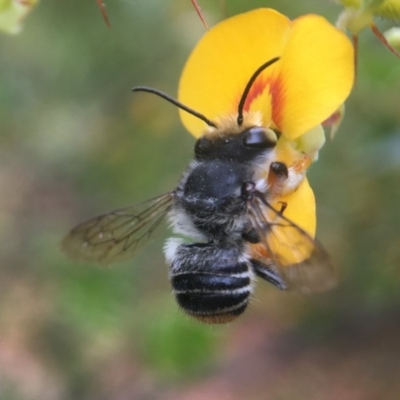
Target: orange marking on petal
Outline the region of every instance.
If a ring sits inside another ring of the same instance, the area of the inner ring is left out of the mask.
[[[261,77],[254,82],[250,90],[245,102],[244,107],[244,111],[249,111],[252,103],[257,97],[261,95],[270,84],[271,80],[270,77],[266,78]]]
[[[276,79],[271,86],[270,90],[272,98],[272,119],[278,128],[280,128],[280,122],[282,121],[284,112],[284,87],[282,79]]]
[[[219,116],[237,113],[240,98],[250,78],[259,67],[267,61],[282,54],[286,43],[290,22],[288,18],[274,10],[262,8],[226,19],[210,29],[199,42],[191,54],[185,66],[180,79],[178,94],[179,101],[190,106],[213,120],[217,120]],[[250,112],[261,111],[263,121],[268,124],[271,119],[271,112],[270,95],[269,90],[262,90],[261,96],[253,91]],[[204,122],[183,111],[179,110],[182,121],[187,129],[197,138],[204,133]],[[265,79],[280,68],[272,67],[259,76]]]
[[[342,117],[342,113],[338,110],[322,122],[322,126],[325,127],[329,128],[336,124],[340,121]]]

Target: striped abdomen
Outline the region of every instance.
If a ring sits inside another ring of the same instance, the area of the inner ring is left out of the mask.
[[[224,323],[232,320],[244,312],[248,304],[252,288],[252,274],[245,257],[241,256],[240,248],[235,246],[227,247],[220,247],[215,244],[205,244],[177,245],[170,241],[166,248],[167,258],[171,265],[170,276],[173,289],[178,303],[186,313],[206,323]]]

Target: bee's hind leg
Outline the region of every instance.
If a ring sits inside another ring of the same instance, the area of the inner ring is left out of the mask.
[[[258,276],[272,284],[282,290],[286,290],[288,288],[286,284],[282,278],[272,266],[263,263],[255,259],[251,259],[250,261],[253,269],[257,276]]]

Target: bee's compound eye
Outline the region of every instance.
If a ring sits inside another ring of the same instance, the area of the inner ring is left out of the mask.
[[[194,151],[197,156],[201,156],[206,154],[210,152],[213,146],[213,142],[207,138],[203,136],[197,140]]]
[[[272,130],[268,128],[262,127],[253,127],[245,131],[242,139],[242,143],[245,147],[249,148],[260,149],[265,149],[270,148],[275,146],[277,141],[277,137],[276,133]]]

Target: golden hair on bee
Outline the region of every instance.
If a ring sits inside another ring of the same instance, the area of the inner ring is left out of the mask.
[[[207,126],[203,133],[203,135],[209,138],[222,138],[228,135],[234,136],[235,134],[239,134],[245,130],[249,128],[258,126],[262,126],[262,117],[261,112],[257,111],[255,112],[245,112],[243,115],[243,121],[242,125],[238,125],[237,120],[237,115],[229,114],[223,114],[219,116],[216,121],[216,127],[211,126]]]

